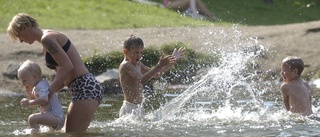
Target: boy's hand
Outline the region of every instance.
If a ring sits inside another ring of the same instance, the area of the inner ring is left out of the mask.
[[[165,66],[174,64],[176,61],[175,57],[171,55],[169,55],[165,57],[163,56],[161,56],[158,64],[161,68]]]
[[[25,107],[29,106],[29,100],[27,98],[23,98],[20,103],[21,103],[22,106]]]
[[[175,48],[172,54],[173,58],[174,56],[176,61],[177,60],[183,57],[184,55],[184,48],[180,47],[182,48],[179,48],[178,50]]]

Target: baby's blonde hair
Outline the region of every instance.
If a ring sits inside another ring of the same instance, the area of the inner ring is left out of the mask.
[[[17,75],[18,73],[18,78],[20,74],[25,73],[30,73],[37,77],[42,77],[42,72],[40,66],[36,63],[30,60],[27,60],[24,62],[23,63],[19,68],[18,71]]]
[[[18,36],[20,31],[21,31],[28,27],[39,27],[39,26],[36,19],[35,19],[29,15],[25,13],[18,13],[18,14],[14,16],[11,22],[10,22],[8,27],[7,30],[8,35],[15,41],[18,40],[19,36]]]

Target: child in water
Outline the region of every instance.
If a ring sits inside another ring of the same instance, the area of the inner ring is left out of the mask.
[[[144,110],[142,106],[143,100],[143,84],[144,84],[154,77],[156,78],[159,77],[173,65],[179,59],[183,56],[184,52],[182,48],[173,51],[173,54],[166,57],[161,57],[158,63],[155,67],[151,68],[144,65],[140,60],[143,56],[144,44],[141,38],[132,35],[125,40],[123,49],[124,55],[124,61],[120,64],[119,69],[120,74],[119,74],[121,86],[124,93],[124,101],[119,113],[119,117],[121,117],[128,114],[132,114],[141,119],[144,115]]]
[[[22,64],[18,70],[18,79],[22,82],[26,89],[26,94],[28,98],[24,98],[21,100],[21,104],[23,107],[34,106],[38,106],[40,112],[38,113],[31,114],[28,119],[29,124],[32,133],[36,133],[40,131],[40,125],[44,125],[48,126],[52,129],[59,130],[63,127],[64,123],[64,113],[57,94],[53,94],[50,100],[48,97],[49,91],[48,89],[50,85],[47,81],[42,78],[42,72],[38,64],[29,60],[27,60]]]
[[[304,69],[304,63],[301,58],[297,57],[290,56],[285,58],[282,62],[281,69],[281,75],[283,78],[284,83],[282,84],[280,88],[282,93],[283,99],[284,104],[287,110],[291,112],[300,114],[303,116],[310,116],[313,112],[312,113],[311,100],[311,94],[312,92],[308,84],[308,83],[301,79],[301,74]]]

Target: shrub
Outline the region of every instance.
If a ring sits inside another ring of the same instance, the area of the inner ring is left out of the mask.
[[[155,66],[158,62],[160,58],[161,54],[161,52],[157,49],[155,47],[151,46],[152,47],[146,47],[143,52],[143,59],[142,57],[141,62],[147,66],[152,67],[150,66]]]
[[[96,54],[96,53],[90,57],[82,59],[85,65],[91,73],[95,75],[100,74],[106,71],[107,69],[118,68],[118,67],[121,62],[123,58],[123,53],[122,53],[118,51],[113,51],[115,52],[112,52],[104,54]]]
[[[145,65],[150,67],[155,66],[158,62],[161,55],[169,55],[173,53],[174,48],[178,48],[183,47],[185,50],[185,57],[177,61],[177,64],[164,74],[164,76],[160,79],[172,84],[188,84],[194,82],[194,77],[197,73],[198,70],[204,68],[209,67],[218,63],[219,59],[215,54],[210,55],[202,53],[196,52],[190,48],[185,44],[181,42],[173,42],[175,43],[170,43],[162,45],[159,50],[154,46],[150,46],[145,48],[143,53],[143,57],[141,60]],[[112,52],[104,54],[95,54],[87,58],[83,58],[84,63],[91,73],[95,75],[105,72],[108,69],[118,68],[120,63],[123,59],[123,53],[117,51]]]
[[[218,58],[214,54],[212,55],[196,52],[190,48],[185,44],[181,42],[174,42],[176,43],[172,43],[166,44],[160,47],[160,51],[161,51],[165,52],[163,53],[168,55],[172,53],[175,48],[178,49],[182,46],[185,50],[184,57],[177,61],[177,65],[176,63],[175,66],[171,68],[171,70],[166,72],[163,77],[162,80],[164,80],[172,84],[187,84],[191,83],[195,81],[194,76],[196,76],[199,69],[210,67],[218,62]]]

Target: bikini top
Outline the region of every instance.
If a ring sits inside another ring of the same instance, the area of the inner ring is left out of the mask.
[[[50,69],[56,69],[56,65],[57,67],[58,65],[56,62],[48,52],[46,52],[45,56],[46,66]],[[67,52],[70,47],[71,43],[71,42],[68,38],[68,40],[64,46],[62,47],[65,52]]]

